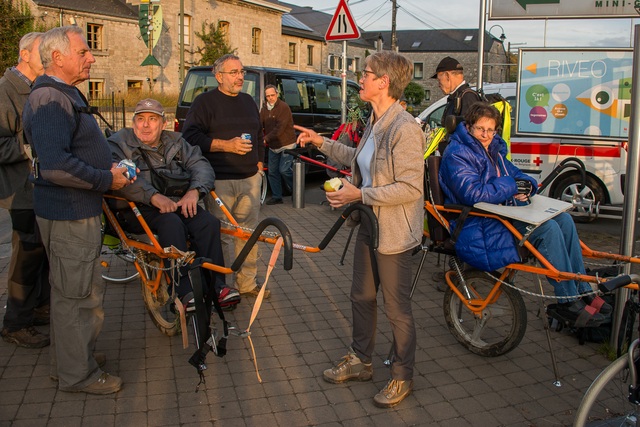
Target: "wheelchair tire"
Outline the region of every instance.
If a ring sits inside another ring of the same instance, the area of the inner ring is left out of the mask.
[[[100,257],[100,261],[103,268],[101,275],[102,279],[109,283],[127,283],[139,278],[139,274],[135,266],[135,257],[130,251],[124,250],[119,243],[107,245],[103,243]]]
[[[467,308],[448,285],[444,297],[444,314],[447,325],[453,336],[465,347],[473,353],[486,357],[493,357],[505,354],[515,348],[521,341],[525,333],[527,324],[527,312],[522,296],[518,291],[506,286],[501,286],[496,300],[488,306],[482,313],[481,319]],[[464,273],[466,286],[472,298],[485,299],[493,287],[496,281],[481,271],[469,271]],[[465,295],[465,289],[454,274],[454,285]]]
[[[155,269],[163,265],[159,258],[152,256],[148,263],[152,267],[144,267],[148,280],[142,280],[142,294],[145,305],[152,321],[163,334],[170,337],[180,333],[180,321],[178,312],[174,305],[174,296],[170,294],[165,271]],[[157,274],[162,274],[162,276],[159,288],[155,294],[147,287],[146,283],[154,280]]]
[[[635,426],[640,414],[637,406],[629,402],[628,394],[631,383],[629,372],[628,354],[625,354],[613,362],[600,373],[587,390],[576,412],[573,427],[583,427],[587,425],[610,426]],[[638,362],[637,356],[634,360],[637,366]]]
[[[267,173],[263,171],[262,176],[261,186],[260,195],[260,204],[263,205],[266,199],[268,187],[268,180]]]

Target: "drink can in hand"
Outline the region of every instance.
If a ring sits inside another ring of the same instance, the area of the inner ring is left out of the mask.
[[[130,180],[136,177],[136,166],[134,162],[132,160],[128,159],[123,159],[118,163],[117,167],[126,167],[126,171],[124,173],[125,177]]]
[[[250,144],[251,144],[251,134],[247,133],[242,133],[240,137],[244,140],[245,140],[245,143]]]

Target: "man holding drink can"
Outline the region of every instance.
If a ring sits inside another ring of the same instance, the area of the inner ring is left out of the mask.
[[[211,164],[216,174],[216,191],[241,226],[253,229],[257,226],[259,220],[261,177],[265,151],[258,109],[252,97],[242,91],[246,72],[239,58],[231,53],[218,58],[213,67],[213,72],[219,84],[217,88],[201,94],[193,102],[187,115],[183,130],[183,136],[190,144],[200,147],[204,155]],[[243,296],[257,296],[260,289],[256,281],[257,269],[258,247],[254,246],[236,276],[234,285]],[[246,242],[241,239],[223,235],[223,248],[226,262],[230,262],[237,257]],[[205,207],[219,219],[224,220],[224,214],[210,195],[205,197]],[[270,297],[270,292],[266,289],[265,298]],[[246,134],[250,134],[250,139],[246,139]]]

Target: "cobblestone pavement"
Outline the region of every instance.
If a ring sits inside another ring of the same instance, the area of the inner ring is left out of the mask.
[[[538,300],[525,295],[528,312],[528,327],[522,343],[508,354],[490,359],[474,355],[461,346],[447,329],[442,310],[443,293],[436,291],[434,278],[443,268],[436,254],[429,254],[413,299],[418,338],[414,393],[394,409],[379,409],[373,405],[372,397],[388,380],[388,370],[383,363],[391,342],[390,328],[383,311],[379,310],[373,382],[334,385],[323,382],[321,372],[344,354],[350,340],[351,314],[349,296],[352,261],[351,249],[342,267],[338,263],[349,231],[342,228],[324,252],[311,254],[295,251],[293,270],[283,271],[281,257],[269,283],[273,296],[264,303],[252,331],[263,384],[257,381],[247,339],[230,337],[225,359],[209,355],[205,386],[195,393],[198,377],[188,361],[195,347],[183,350],[180,337],[167,338],[156,329],[145,311],[138,282],[107,285],[105,300],[105,323],[96,347],[107,354],[106,371],[123,377],[124,388],[115,395],[97,396],[60,392],[48,375],[48,349],[23,349],[0,341],[0,426],[202,426],[393,426],[416,425],[451,426],[569,426],[584,390],[608,362],[598,351],[598,344],[578,345],[577,339],[566,332],[552,332],[562,387],[553,386],[554,376],[542,323],[538,315]],[[341,213],[319,203],[322,194],[308,190],[305,209],[293,209],[289,198],[281,205],[263,207],[263,216],[278,216],[288,225],[296,242],[316,246]],[[7,211],[0,211],[0,317],[5,311],[9,234]],[[581,235],[587,243],[600,250],[618,251],[619,237],[591,232]],[[248,299],[227,316],[236,325],[246,328],[254,299]],[[262,245],[260,273],[264,277],[271,247]],[[521,275],[516,283],[529,290],[536,289],[532,278]],[[420,257],[415,255],[412,267],[416,271]]]

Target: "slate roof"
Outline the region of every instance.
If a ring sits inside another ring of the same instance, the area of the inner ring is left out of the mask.
[[[400,52],[471,52],[478,50],[478,29],[457,29],[399,30],[396,32],[398,47]],[[372,42],[377,39],[379,34],[383,37],[385,47],[390,47],[391,43],[391,31],[378,31],[365,33],[365,38]],[[489,51],[494,42],[500,41],[487,32],[485,38],[485,44],[484,48],[485,52]]]
[[[103,15],[126,18],[138,19],[138,8],[128,4],[121,0],[33,0],[36,5],[55,8]]]

